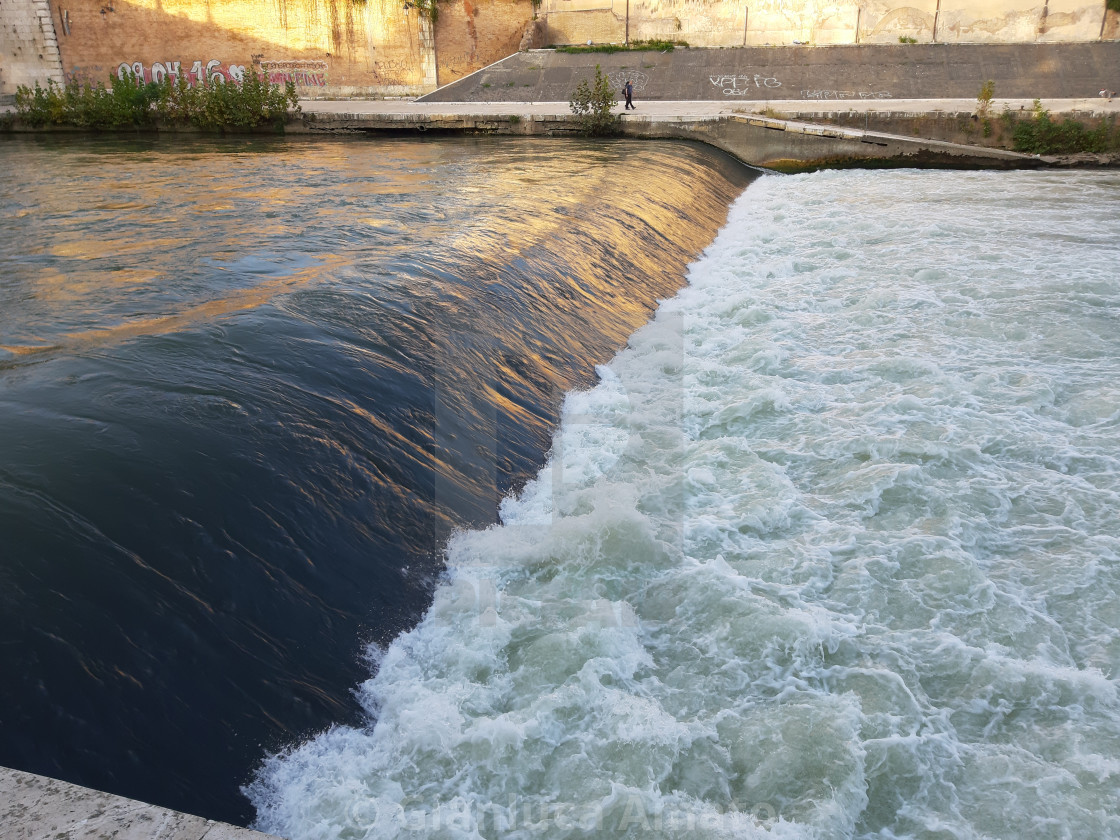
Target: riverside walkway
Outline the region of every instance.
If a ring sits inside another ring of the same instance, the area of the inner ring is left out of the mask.
[[[566,102],[578,84],[600,70],[617,93],[627,80],[634,86],[637,111],[620,112],[623,136],[690,139],[712,144],[751,165],[788,171],[847,165],[904,165],[1013,168],[1051,165],[1060,161],[1017,154],[998,147],[1011,144],[990,124],[1007,110],[1012,118],[1030,117],[1036,96],[1052,114],[1098,122],[1120,112],[1120,97],[1099,97],[1101,89],[1120,89],[1120,42],[1100,42],[1073,44],[951,44],[745,47],[725,49],[676,49],[664,51],[566,52],[550,49],[519,52],[412,101],[303,101],[303,118],[295,131],[346,133],[373,132],[445,132],[561,136],[580,129]],[[977,97],[986,82],[992,82],[997,97],[989,105],[987,123],[980,122]]]
[[[980,129],[972,125],[977,101],[961,99],[806,101],[801,100],[735,101],[644,101],[638,98],[635,111],[624,112],[619,104],[621,134],[628,137],[695,140],[717,147],[749,165],[788,172],[847,165],[903,165],[972,168],[1034,168],[1071,162],[974,144]],[[423,133],[561,136],[578,134],[579,126],[566,101],[469,102],[388,100],[301,100],[302,118],[287,129],[292,134],[400,134]],[[1054,114],[1102,119],[1120,113],[1120,99],[1096,98],[1043,100],[1043,105]],[[1002,99],[990,103],[993,117],[1003,112],[1030,113],[1034,100]],[[1081,164],[1111,164],[1111,157],[1077,161]],[[893,126],[906,127],[911,133],[903,134]]]

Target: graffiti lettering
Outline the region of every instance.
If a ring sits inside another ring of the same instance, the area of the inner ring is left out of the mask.
[[[321,60],[292,60],[288,61],[274,60],[268,60],[259,62],[260,69],[265,73],[269,83],[283,85],[291,82],[297,86],[310,87],[325,87],[327,82],[328,64]]]
[[[411,62],[397,59],[374,61],[373,74],[378,83],[385,84],[399,83],[402,79],[410,77],[415,73],[414,66]]]
[[[863,92],[832,90],[801,90],[802,99],[823,100],[866,99],[892,99],[892,93],[883,91],[873,92]]]
[[[483,62],[479,61],[473,53],[462,52],[457,54],[440,54],[439,59],[440,69],[451,75],[460,76],[467,75],[482,66]]]
[[[146,67],[143,62],[121,62],[117,69],[117,77],[122,80],[131,75],[140,83],[168,81],[176,85],[181,77],[191,86],[208,82],[224,83],[228,80],[239,82],[243,81],[245,70],[243,65],[230,64],[226,67],[219,59],[212,59],[204,65],[201,60],[195,60],[189,71],[184,75],[182,69],[182,62],[169,60],[157,61]]]
[[[720,88],[725,96],[746,96],[758,89],[765,88],[776,88],[781,87],[781,82],[775,77],[758,74],[729,74],[718,76],[710,76],[709,81],[714,85]]]
[[[611,85],[612,89],[621,90],[626,81],[629,80],[633,83],[634,90],[638,92],[644,92],[649,79],[648,74],[636,71],[619,70],[609,73],[607,77]]]

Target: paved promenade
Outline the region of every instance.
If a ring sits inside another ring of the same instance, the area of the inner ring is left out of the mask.
[[[627,119],[709,118],[734,115],[775,113],[792,118],[800,116],[876,112],[904,114],[959,113],[974,112],[977,106],[976,99],[899,99],[853,100],[685,101],[644,100],[635,96],[636,111],[624,112],[620,101],[616,110]],[[473,102],[393,100],[301,100],[300,104],[305,114],[407,115],[422,116],[508,116],[567,117],[571,115],[567,101],[539,101]],[[1080,114],[1093,115],[1120,114],[1120,95],[1110,100],[1094,97],[1041,100],[1043,105],[1054,114]],[[1033,99],[997,99],[992,101],[991,112],[997,116],[1005,107],[1016,110],[1033,108]]]

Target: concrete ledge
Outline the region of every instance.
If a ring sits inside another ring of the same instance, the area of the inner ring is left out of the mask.
[[[0,768],[0,837],[9,840],[159,840],[276,840],[270,835],[186,814],[22,771]]]

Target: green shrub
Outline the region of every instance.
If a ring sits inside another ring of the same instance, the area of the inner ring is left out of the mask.
[[[1107,0],[1107,8],[1112,11],[1120,12],[1120,0]]]
[[[993,80],[989,80],[983,83],[977,97],[977,114],[984,119],[988,117],[995,90],[995,84]]]
[[[110,78],[110,88],[105,88],[72,80],[62,87],[50,81],[45,89],[36,84],[35,89],[19,86],[16,96],[16,108],[19,119],[32,127],[67,126],[100,130],[161,125],[191,126],[210,131],[246,131],[267,128],[281,130],[290,108],[299,112],[298,99],[294,84],[290,82],[283,88],[268,83],[256,73],[247,72],[241,82],[221,83],[216,78],[192,87],[182,75],[174,85],[169,80],[140,84],[132,74]]]
[[[111,86],[107,89],[72,80],[62,87],[51,79],[45,89],[36,84],[33,90],[23,86],[18,87],[16,95],[16,109],[20,119],[34,127],[50,125],[68,125],[81,128],[104,129],[151,126],[153,122],[152,105],[160,96],[161,85],[156,83],[138,84],[133,74],[126,74],[124,78],[111,77]]]
[[[439,15],[438,0],[405,0],[404,5],[405,12],[412,8],[416,8],[420,15],[428,18],[432,24],[436,23]]]
[[[899,35],[899,42],[903,44],[917,44],[917,39],[911,36]]]
[[[584,134],[596,136],[608,135],[618,132],[619,117],[612,113],[612,109],[618,102],[608,79],[602,73],[599,65],[595,65],[595,79],[590,83],[586,80],[581,81],[571,96],[569,102],[572,112],[577,115]]]
[[[1093,129],[1088,129],[1081,123],[1068,118],[1060,122],[1054,120],[1038,99],[1035,99],[1033,119],[1019,122],[1013,133],[1013,146],[1016,151],[1031,154],[1071,154],[1081,152],[1099,153],[1115,147],[1120,139],[1115,135],[1115,117]]]

